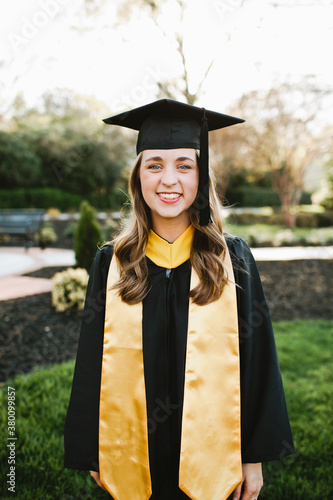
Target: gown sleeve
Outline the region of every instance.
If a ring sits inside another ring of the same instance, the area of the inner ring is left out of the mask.
[[[77,469],[98,471],[98,433],[100,385],[103,345],[105,310],[105,300],[107,277],[112,254],[112,247],[108,244],[97,251],[90,273],[80,334],[71,394],[65,422],[64,435],[64,467]]]
[[[295,452],[283,387],[270,315],[256,263],[248,246],[241,238],[226,238],[233,263],[236,284],[239,324],[240,365],[241,377],[241,427],[242,459],[243,463],[254,463],[280,459]]]

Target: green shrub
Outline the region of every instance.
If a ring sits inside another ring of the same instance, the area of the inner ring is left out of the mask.
[[[318,214],[312,213],[306,213],[302,212],[297,214],[296,221],[296,227],[305,228],[313,228],[318,227]]]
[[[304,191],[303,191],[301,195],[300,201],[299,204],[302,205],[311,205],[312,203],[311,193]]]
[[[128,200],[128,196],[120,189],[116,189],[110,193],[102,194],[104,195],[98,194],[91,194],[86,196],[85,198],[89,203],[95,207],[97,207],[102,210],[119,210],[124,203]]]
[[[265,207],[263,206],[278,207],[282,205],[279,197],[275,192],[272,187],[264,187],[250,184],[232,188],[227,190],[225,197],[229,204],[244,207]],[[301,197],[300,204],[308,205],[312,203],[310,193],[303,192]]]
[[[52,279],[53,283],[52,296],[52,304],[58,312],[61,312],[74,309],[83,310],[84,306],[86,291],[88,280],[88,272],[84,269],[75,269],[69,268],[68,270],[56,273]]]
[[[75,257],[77,265],[84,268],[89,271],[98,246],[102,241],[102,234],[100,226],[97,221],[95,211],[91,205],[86,201],[82,201],[80,208],[80,216],[78,224],[76,228],[75,237]]]
[[[297,235],[290,229],[286,229],[284,230],[278,231],[273,238],[272,242],[273,246],[279,247],[280,246],[291,246],[296,245],[299,243],[299,239]]]
[[[249,185],[236,188],[231,191],[227,191],[226,196],[225,196],[229,204],[235,204],[241,207],[251,207],[274,206],[280,206],[281,204],[280,200],[278,196],[273,190],[272,188],[266,187],[260,187]]]
[[[51,207],[54,207],[64,211],[71,209],[78,209],[79,205],[82,200],[81,196],[67,192],[57,188],[25,188],[27,189],[3,190],[0,191],[0,204],[1,208],[43,208],[47,209]]]
[[[319,213],[317,214],[318,222],[318,227],[326,227],[333,226],[333,211],[332,209],[330,210],[326,210],[325,212]]]
[[[285,219],[283,214],[281,211],[277,211],[269,217],[267,221],[267,224],[278,226],[284,226],[285,224]]]
[[[312,232],[308,235],[306,237],[306,244],[308,245],[323,246],[333,245],[333,228],[321,228]]]
[[[234,215],[234,218],[237,222],[237,224],[246,225],[262,224],[267,223],[267,221],[271,217],[263,214],[258,214],[247,212],[243,212],[245,213],[238,213]]]
[[[127,199],[126,195],[121,190],[117,190],[109,194],[92,194],[88,195],[84,198],[78,194],[74,194],[58,188],[46,188],[32,188],[5,190],[0,190],[0,204],[1,208],[43,208],[47,209],[51,207],[62,211],[77,210],[84,199],[88,200],[90,204],[103,210],[119,210],[122,205]]]

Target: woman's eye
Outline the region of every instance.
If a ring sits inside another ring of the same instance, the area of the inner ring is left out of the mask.
[[[160,165],[156,164],[151,164],[153,165],[149,165],[148,168],[148,169],[155,170],[159,170],[161,168]]]
[[[191,169],[191,166],[190,165],[182,164],[184,165],[180,165],[179,168],[182,170],[187,170]]]

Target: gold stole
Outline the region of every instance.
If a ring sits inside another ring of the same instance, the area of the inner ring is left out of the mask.
[[[190,301],[189,310],[188,331],[179,477],[179,486],[192,500],[226,500],[242,479],[240,431],[240,380],[236,292],[231,259],[227,248],[224,264],[229,280],[218,300],[204,306],[199,306]],[[152,493],[149,465],[147,421],[142,342],[142,303],[131,306],[123,302],[111,287],[119,278],[116,259],[112,258],[108,277],[100,401],[99,438],[99,462],[101,482],[115,500],[148,500]],[[188,245],[188,237],[192,240],[193,230],[190,226],[186,232],[187,237],[176,241],[175,250]],[[199,278],[192,268],[191,289],[197,285]],[[149,241],[160,239],[164,246],[170,244],[153,233]],[[180,251],[171,252],[174,262],[178,265]],[[148,248],[148,256],[152,255]]]

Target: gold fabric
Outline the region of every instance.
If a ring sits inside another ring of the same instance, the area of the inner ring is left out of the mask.
[[[108,276],[107,289],[105,323],[100,400],[99,439],[99,458],[100,478],[102,483],[115,500],[148,500],[152,493],[149,467],[148,446],[147,417],[146,409],[142,341],[142,303],[129,306],[121,300],[116,291],[109,289],[117,281],[119,276],[117,268],[116,259],[112,258]]]
[[[228,273],[229,280],[219,300],[204,306],[189,303],[189,314],[180,463],[179,486],[192,500],[226,500],[242,478],[240,438],[240,383],[236,292],[230,255],[227,249],[224,264]],[[142,344],[142,304],[126,305],[110,287],[118,280],[116,259],[112,258],[108,277],[100,404],[99,445],[99,461],[101,482],[116,500],[147,500],[152,494],[149,466],[147,422]],[[162,265],[156,262],[154,254],[159,255],[162,248],[170,244],[154,233],[150,235],[147,255],[158,265],[169,268],[176,262],[179,266],[178,250],[171,249]],[[180,238],[188,248],[193,236],[191,225]],[[191,289],[197,285],[199,279],[192,268]],[[183,255],[184,261],[188,259],[188,250]]]
[[[194,233],[194,229],[191,224],[173,243],[170,243],[151,230],[149,236],[146,252],[147,257],[151,259],[156,265],[169,269],[177,267],[190,258],[191,248]]]
[[[224,264],[229,280],[219,300],[201,307],[190,302],[189,313],[185,380],[179,480],[179,486],[192,500],[226,500],[242,479],[240,427],[240,380],[238,326],[236,294],[233,270],[229,253],[227,249]],[[192,269],[191,290],[197,285],[199,279]]]

